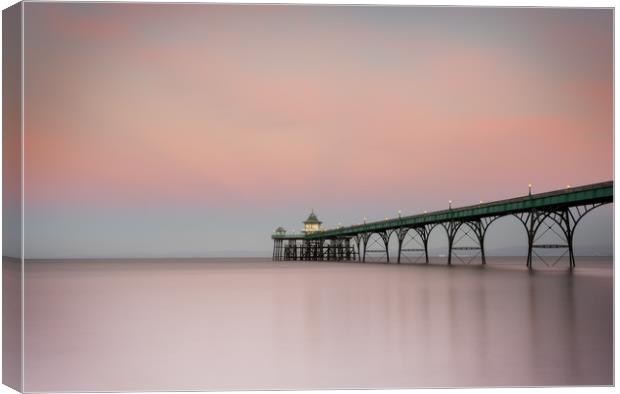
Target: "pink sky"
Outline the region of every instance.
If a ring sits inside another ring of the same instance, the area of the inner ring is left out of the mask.
[[[270,231],[278,225],[297,225],[311,207],[330,216],[321,218],[332,225],[357,221],[364,215],[378,219],[400,208],[405,214],[443,208],[449,198],[459,205],[523,194],[529,181],[542,191],[612,179],[612,10],[274,6],[28,3],[25,7],[26,230],[35,255],[62,254],[83,230],[111,238],[105,247],[124,251],[121,240],[138,234],[145,246],[155,239],[170,238],[171,247],[161,246],[162,254],[185,246],[171,222],[187,216],[195,250],[235,249],[230,235],[241,233],[252,249],[268,248]],[[80,239],[94,255],[102,253],[98,242]],[[42,241],[53,232],[53,241]]]

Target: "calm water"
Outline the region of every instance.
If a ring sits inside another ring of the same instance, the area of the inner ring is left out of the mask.
[[[526,271],[524,259],[491,259],[485,269],[478,266],[411,265],[275,262],[257,259],[59,261],[27,262],[25,285],[25,389],[29,391],[290,389],[313,388],[370,388],[484,386],[612,385],[612,259],[581,258],[574,273],[569,275],[566,265],[551,270],[541,267],[532,273]]]

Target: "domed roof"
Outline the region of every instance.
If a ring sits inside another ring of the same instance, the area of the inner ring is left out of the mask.
[[[305,224],[321,224],[322,222],[318,220],[318,219],[313,210],[312,208],[311,212],[306,220],[306,221],[302,222]]]
[[[286,231],[283,227],[279,227],[274,231],[277,233],[285,233]]]

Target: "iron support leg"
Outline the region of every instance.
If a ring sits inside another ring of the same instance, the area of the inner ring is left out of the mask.
[[[386,259],[388,264],[390,263],[389,248],[389,240],[391,235],[391,231],[385,231],[387,232],[383,232],[379,233],[379,235],[382,239],[385,247]]]
[[[446,231],[448,239],[448,265],[451,265],[452,256],[454,240],[459,228],[461,227],[462,223],[458,222],[451,221],[442,225]]]
[[[365,235],[363,241],[362,239],[363,245],[363,250],[362,263],[365,263],[366,252],[367,244],[367,238]]]

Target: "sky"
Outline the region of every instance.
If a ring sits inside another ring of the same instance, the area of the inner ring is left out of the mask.
[[[613,179],[612,82],[612,11],[608,9],[565,9],[337,6],[77,3],[34,3],[25,3],[24,164],[26,258],[97,257],[191,257],[271,253],[271,232],[278,226],[297,231],[312,207],[327,227],[395,216],[398,210],[410,214],[446,208],[448,199],[456,207],[526,194],[530,182],[536,193]],[[586,217],[575,235],[577,250],[612,251],[612,206],[606,206]],[[516,222],[497,225],[487,249],[525,245],[525,232]],[[445,244],[440,233],[430,243]]]

